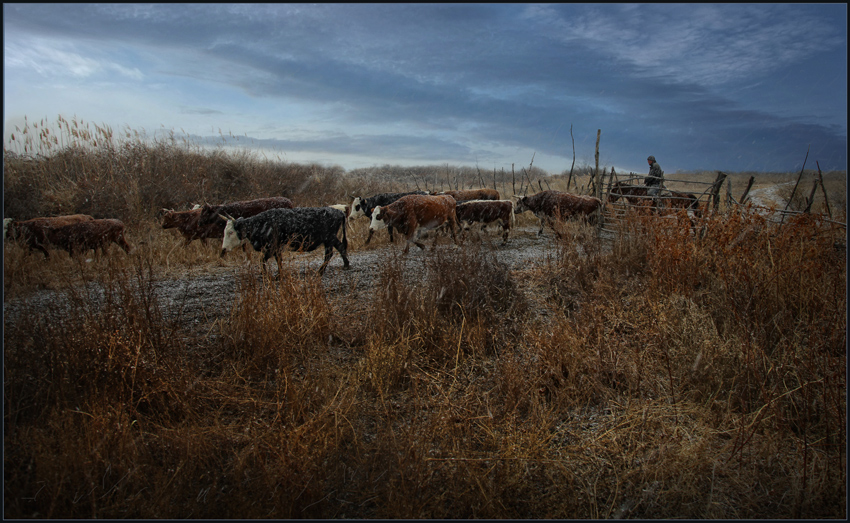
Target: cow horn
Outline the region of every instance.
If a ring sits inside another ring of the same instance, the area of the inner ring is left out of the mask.
[[[226,221],[231,221],[235,220],[234,218],[229,215],[230,214],[225,213],[224,215],[220,214],[218,214],[219,218],[220,218]]]

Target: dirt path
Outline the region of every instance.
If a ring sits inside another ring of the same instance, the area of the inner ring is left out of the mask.
[[[182,323],[188,322],[199,330],[210,329],[213,322],[229,314],[237,294],[239,281],[245,274],[244,264],[235,265],[190,267],[178,276],[168,276],[154,281],[154,291],[165,315],[179,318]],[[378,248],[349,251],[350,270],[342,271],[342,259],[336,251],[322,279],[328,297],[337,300],[350,300],[361,305],[371,298],[383,265],[389,256],[400,255],[404,244],[397,239],[394,244],[385,244]],[[510,270],[522,272],[534,269],[554,259],[558,252],[558,243],[554,239],[551,229],[547,229],[542,237],[537,237],[537,226],[514,228],[506,245],[501,245],[501,234],[484,232],[480,241],[473,232],[469,234],[461,249],[480,248],[493,255]],[[69,306],[68,291],[43,290],[4,303],[4,323],[11,326],[23,313],[30,314],[34,311],[62,311]],[[402,257],[405,272],[414,282],[425,275],[425,262],[431,253],[430,246],[432,240],[425,239],[426,251],[411,246],[410,252]],[[296,270],[302,275],[319,267],[322,257],[320,249],[308,254],[291,254],[284,262],[284,270]],[[84,292],[90,301],[103,299],[104,289],[95,283],[90,283],[86,289],[79,289],[75,292]],[[436,249],[456,249],[453,243],[440,239]],[[256,268],[260,258],[256,252],[245,261]],[[269,266],[273,273],[277,273],[276,263],[270,261]]]

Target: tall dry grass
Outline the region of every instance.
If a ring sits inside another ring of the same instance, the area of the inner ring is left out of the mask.
[[[846,232],[831,221],[846,221],[846,209],[829,221],[814,215],[790,216],[781,225],[755,213],[726,210],[693,224],[683,216],[666,218],[630,213],[620,226],[628,233],[600,243],[594,229],[578,222],[563,224],[556,254],[527,270],[508,270],[484,243],[467,242],[460,250],[441,245],[412,261],[390,250],[368,292],[329,284],[287,258],[277,279],[260,272],[257,253],[232,253],[222,260],[215,245],[173,249],[180,239],[130,211],[126,196],[115,209],[125,209],[140,250],[130,257],[119,251],[89,261],[57,253],[47,261],[12,244],[6,246],[4,290],[20,298],[4,320],[4,516],[11,518],[224,518],[846,518],[846,255]],[[163,280],[184,277],[187,294],[210,292],[193,276],[222,269],[237,275],[233,295],[211,297],[223,310],[205,322],[190,321],[183,297],[161,293]],[[77,187],[37,160],[11,156],[9,175],[22,184],[22,165],[30,165],[34,185],[46,188],[31,200],[39,211],[76,198]],[[206,153],[165,144],[162,155],[133,143],[167,173],[181,170],[187,157],[205,166]],[[65,159],[94,169],[75,171],[117,193],[104,179],[107,170],[86,152]],[[307,167],[280,171],[282,185],[304,183]],[[318,181],[334,199],[349,179],[339,185]],[[237,169],[241,180],[267,176]],[[189,182],[185,197],[191,200],[199,189]],[[253,160],[227,158],[235,165],[253,165]],[[227,185],[217,177],[204,187]],[[353,250],[365,233],[356,231]]]

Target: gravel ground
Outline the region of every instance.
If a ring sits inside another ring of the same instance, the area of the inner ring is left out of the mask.
[[[244,265],[213,266],[207,263],[204,267],[190,268],[178,277],[171,276],[156,281],[154,286],[157,297],[164,312],[170,315],[180,314],[183,322],[192,322],[199,331],[210,330],[214,321],[229,314],[236,294],[239,280],[244,274]],[[373,292],[381,270],[381,264],[394,253],[400,254],[404,244],[397,238],[395,244],[386,243],[377,248],[362,250],[349,250],[350,270],[342,271],[342,259],[336,251],[322,279],[328,297],[333,300],[351,300],[354,308],[364,307]],[[537,237],[537,226],[526,226],[513,229],[506,245],[501,245],[501,235],[493,231],[484,232],[480,239],[470,232],[462,248],[480,248],[493,253],[498,261],[505,264],[515,274],[539,268],[555,258],[558,248],[551,229],[546,229],[542,237]],[[61,310],[69,304],[67,291],[43,290],[4,303],[4,325],[11,325],[24,313],[30,314],[34,311]],[[425,261],[431,252],[431,237],[424,239],[426,251],[412,246],[408,254],[402,257],[406,275],[414,279],[425,272]],[[319,267],[322,259],[322,248],[312,253],[290,255],[284,263],[284,270],[298,270],[302,275]],[[89,283],[88,294],[95,299],[103,296],[103,289]],[[456,249],[451,242],[440,237],[436,249]],[[259,253],[253,253],[247,262],[258,266],[260,258]],[[273,261],[268,261],[269,267],[275,275],[278,269]]]

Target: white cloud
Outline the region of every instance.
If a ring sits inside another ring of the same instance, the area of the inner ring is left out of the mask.
[[[76,79],[87,79],[99,74],[112,72],[124,77],[135,80],[141,80],[145,75],[137,68],[127,67],[113,61],[101,58],[92,58],[70,49],[54,41],[38,38],[32,38],[14,43],[6,42],[4,46],[4,61],[6,70],[20,69],[32,71],[44,77],[55,79],[69,76]]]

